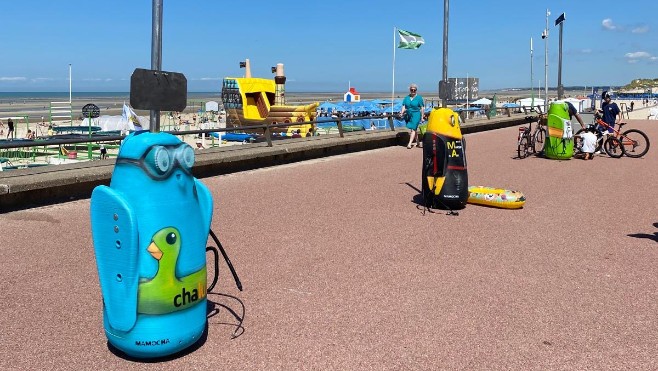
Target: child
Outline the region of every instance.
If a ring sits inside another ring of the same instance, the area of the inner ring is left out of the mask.
[[[583,160],[591,160],[595,151],[596,147],[597,136],[595,133],[597,129],[593,126],[589,126],[585,132],[580,135],[582,139],[582,147],[581,149],[583,153]]]

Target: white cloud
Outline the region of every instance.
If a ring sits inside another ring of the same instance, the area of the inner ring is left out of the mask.
[[[627,53],[626,52],[625,57],[630,59],[634,59],[651,58],[651,55],[648,53],[643,51],[639,51],[637,52]]]
[[[649,32],[649,26],[643,25],[644,26],[639,26],[632,29],[631,33],[641,34]]]
[[[587,49],[583,49],[582,48],[581,53],[585,54],[589,54],[592,53],[592,49],[585,48]]]
[[[633,64],[645,60],[649,62],[654,62],[658,61],[658,57],[654,56],[647,52],[642,51],[638,51],[636,52],[632,52],[626,53],[624,57],[627,59],[627,62]]]
[[[0,77],[0,81],[10,81],[8,82],[17,81],[23,81],[28,80],[24,77]]]
[[[612,19],[608,18],[607,18],[602,21],[602,25],[604,29],[614,31],[612,30],[616,30],[618,28],[614,23],[613,25]]]
[[[55,81],[54,80],[53,78],[42,77],[38,77],[36,78],[32,78],[31,81],[34,82]]]
[[[203,77],[198,79],[194,79],[192,80],[209,81],[218,81],[222,79],[223,78],[217,77]]]
[[[102,79],[100,78],[85,78],[81,80],[85,81],[102,81]]]

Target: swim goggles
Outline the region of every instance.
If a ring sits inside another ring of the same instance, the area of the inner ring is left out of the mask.
[[[139,159],[125,158],[118,158],[115,164],[131,164],[142,168],[148,176],[155,180],[163,180],[169,177],[176,169],[180,169],[185,173],[191,176],[191,170],[193,166],[195,158],[194,150],[186,142],[174,145],[154,145],[148,148],[146,152]]]

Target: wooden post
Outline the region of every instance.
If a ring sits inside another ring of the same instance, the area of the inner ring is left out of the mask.
[[[342,122],[340,118],[338,118],[337,121],[337,127],[339,131],[339,135],[342,139],[344,137],[343,126],[342,127]]]
[[[264,135],[265,135],[268,146],[268,147],[272,147],[273,146],[272,141],[270,126],[268,123],[265,127]]]

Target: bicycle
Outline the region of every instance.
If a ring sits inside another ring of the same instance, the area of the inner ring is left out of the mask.
[[[628,123],[619,123],[617,129],[613,128],[603,121],[600,114],[596,113],[594,116],[594,124],[597,128],[597,151],[601,150],[601,144],[603,144],[603,148],[608,155],[614,158],[619,158],[625,155],[632,158],[638,158],[644,156],[648,151],[650,147],[650,142],[648,136],[643,132],[637,129],[631,129],[622,133],[621,128]],[[579,134],[583,133],[587,129],[581,129],[576,134],[576,141],[574,145],[578,144],[582,145]],[[613,133],[605,135],[607,139],[603,140],[604,132],[608,133],[611,128]]]
[[[533,153],[537,153],[543,151],[544,142],[546,137],[546,130],[542,124],[543,115],[540,115],[539,119],[537,122],[537,126],[534,132],[532,132],[532,121],[530,121],[528,127],[520,127],[517,139],[517,149],[518,157],[521,159],[528,157],[531,149]]]
[[[574,135],[574,156],[584,152],[582,151],[583,143],[582,134],[592,128],[594,128],[593,132],[595,132],[597,137],[595,149],[595,153],[599,153],[603,149],[608,156],[615,158],[619,158],[623,156],[623,152],[621,142],[615,137],[603,134],[596,123],[591,123],[587,127],[580,130]]]

